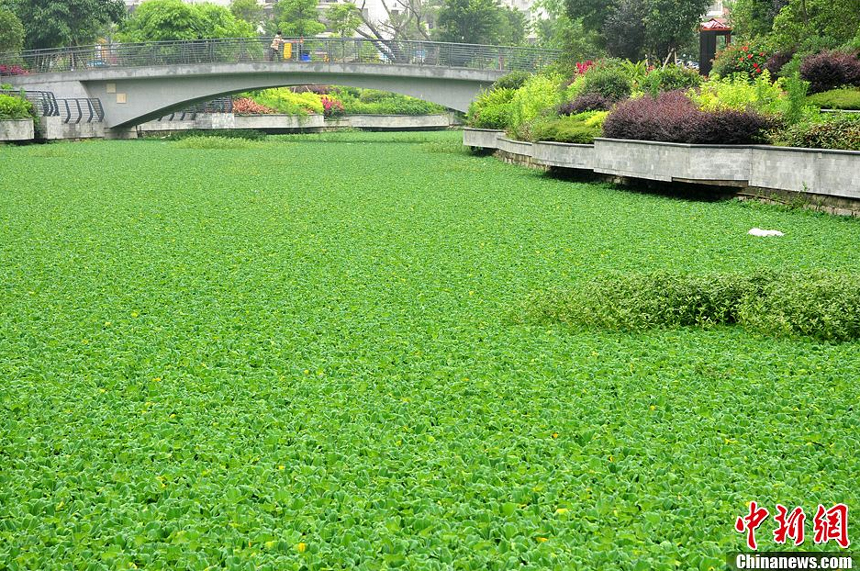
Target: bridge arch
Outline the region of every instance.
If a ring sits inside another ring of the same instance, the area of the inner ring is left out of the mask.
[[[100,99],[105,110],[105,123],[112,128],[130,127],[159,117],[197,102],[206,101],[222,95],[277,87],[314,84],[339,85],[382,90],[409,96],[435,103],[454,110],[464,111],[480,90],[488,87],[505,72],[488,70],[453,69],[392,65],[344,64],[319,65],[274,63],[242,63],[238,64],[192,64],[151,68],[88,70],[73,74],[67,73],[20,76],[15,86],[27,89],[59,92],[71,97],[85,96]]]
[[[128,44],[26,52],[21,56],[33,74],[10,77],[9,82],[19,88],[53,92],[61,98],[98,98],[103,106],[106,126],[110,128],[131,127],[183,107],[222,95],[275,87],[312,84],[341,85],[382,90],[407,95],[465,112],[475,96],[502,76],[516,69],[533,71],[555,60],[558,52],[529,48],[423,42],[320,38],[292,42],[297,48],[292,57],[285,60],[266,51],[268,39],[257,38]]]

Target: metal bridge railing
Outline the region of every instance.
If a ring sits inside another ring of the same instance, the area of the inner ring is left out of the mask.
[[[233,113],[233,101],[231,97],[220,97],[206,102],[197,104],[161,117],[157,121],[175,121],[195,120],[198,114],[213,113]]]
[[[82,122],[88,123],[104,121],[104,111],[100,100],[96,98],[56,98],[53,92],[21,90],[0,90],[1,93],[25,98],[33,104],[37,114],[46,117],[61,117],[64,123],[71,123],[78,124]]]
[[[560,52],[529,47],[512,47],[418,41],[357,39],[351,38],[287,38],[278,50],[271,50],[272,38],[249,38],[245,39],[220,39],[112,44],[70,48],[26,51],[15,59],[30,73],[65,72],[92,69],[124,67],[145,67],[184,64],[205,64],[254,62],[355,63],[384,65],[393,64],[504,71],[535,71],[557,59]],[[0,63],[4,63],[4,56],[0,54]]]
[[[36,113],[42,116],[54,116],[58,114],[58,104],[53,92],[41,91],[9,90],[0,90],[2,94],[25,98],[34,106]]]
[[[57,99],[59,110],[58,115],[63,118],[63,123],[71,123],[78,124],[82,122],[86,123],[101,122],[104,120],[104,111],[100,100],[96,98],[64,98]]]

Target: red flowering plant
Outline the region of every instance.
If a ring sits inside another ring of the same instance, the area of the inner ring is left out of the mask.
[[[11,76],[14,75],[27,75],[30,73],[19,65],[0,65],[0,75],[7,75]]]
[[[728,77],[736,73],[745,73],[749,78],[754,78],[763,73],[769,60],[774,53],[772,49],[765,44],[757,42],[731,44],[717,54],[711,74],[723,77]]]
[[[578,62],[575,64],[576,68],[576,75],[582,75],[584,74],[595,65],[594,61],[589,60],[582,62]]]
[[[323,114],[325,118],[334,118],[343,116],[345,112],[343,104],[339,100],[326,97],[322,95],[321,100],[323,107]]]

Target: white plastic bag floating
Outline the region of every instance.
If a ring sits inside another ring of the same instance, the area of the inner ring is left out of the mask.
[[[760,237],[781,236],[785,234],[777,230],[769,230],[761,229],[756,227],[749,230],[748,234],[751,235]]]

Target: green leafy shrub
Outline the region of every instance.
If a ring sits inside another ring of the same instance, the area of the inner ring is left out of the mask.
[[[642,78],[639,82],[640,89],[655,95],[660,92],[679,90],[685,90],[699,86],[702,82],[702,78],[697,70],[685,68],[679,66],[671,65],[661,69],[656,69]]]
[[[189,138],[214,137],[254,141],[259,141],[267,139],[267,134],[262,131],[250,129],[217,129],[213,130],[192,130],[176,132],[165,138],[169,140],[177,141]]]
[[[332,89],[328,97],[337,99],[344,106],[344,114],[350,115],[363,114],[389,115],[393,114],[402,115],[418,115],[442,113],[447,110],[442,106],[429,102],[399,94],[376,90],[361,90],[354,88],[338,86]]]
[[[860,110],[860,89],[841,88],[823,92],[812,95],[806,99],[809,104],[819,108],[830,109],[855,110]]]
[[[279,114],[294,115],[306,115],[314,113],[323,114],[323,106],[319,95],[314,93],[295,93],[288,88],[273,88],[249,94],[249,97],[258,104],[276,110]]]
[[[534,317],[584,326],[626,330],[642,330],[655,327],[701,326],[736,323],[742,299],[749,293],[758,291],[760,279],[735,274],[699,276],[667,272],[610,275],[606,278],[590,280],[574,291],[556,292],[539,296],[530,309]]]
[[[363,103],[371,103],[379,101],[385,99],[389,94],[383,91],[371,89],[365,89],[360,91],[359,100]]]
[[[602,124],[609,112],[601,111],[593,111],[537,122],[532,127],[531,132],[532,140],[536,141],[540,140],[582,144],[592,144],[595,138],[602,136]]]
[[[786,93],[786,97],[782,111],[784,122],[789,125],[797,123],[805,118],[810,119],[814,118],[818,113],[814,106],[807,104],[807,95],[809,87],[809,83],[801,79],[799,71],[795,71],[794,73],[783,78],[782,83]]]
[[[584,95],[586,82],[584,75],[580,74],[574,77],[567,85],[563,87],[561,98],[565,101],[572,101],[583,95]]]
[[[808,336],[827,341],[845,341],[860,338],[860,276],[853,274],[842,274],[834,272],[818,272],[810,274],[792,274],[764,282],[756,295],[747,295],[739,306],[738,315],[739,322],[750,327],[775,335],[796,336]]]
[[[509,129],[514,137],[525,140],[529,140],[528,128],[529,124],[542,114],[554,114],[555,108],[560,102],[560,95],[559,86],[562,79],[558,76],[533,75],[529,78],[520,89],[516,90],[510,103],[510,122]]]
[[[514,71],[499,79],[492,85],[491,89],[510,89],[515,90],[520,88],[527,81],[530,76],[529,72],[521,71]]]
[[[473,127],[491,129],[507,129],[510,125],[510,105],[516,90],[505,88],[498,88],[482,92],[470,105],[467,115],[467,124]]]
[[[735,74],[728,77],[714,77],[703,83],[698,90],[689,90],[688,95],[700,109],[707,111],[734,110],[738,111],[753,110],[768,113],[777,113],[782,109],[785,97],[781,82],[771,84],[769,72],[765,71],[754,78],[749,78],[745,73]]]
[[[772,50],[765,44],[757,42],[755,43],[731,44],[719,52],[715,58],[711,74],[720,77],[728,77],[737,73],[743,73],[749,78],[753,78],[763,73],[772,54]]]
[[[528,313],[533,319],[563,322],[582,326],[636,331],[659,327],[706,326],[740,324],[773,335],[803,335],[831,341],[841,341],[860,338],[860,275],[828,272],[801,273],[765,271],[746,275],[733,273],[698,275],[662,271],[653,273],[612,275],[607,278],[590,280],[574,291],[543,293],[531,301]]]
[[[249,149],[262,146],[261,142],[251,140],[232,137],[216,136],[191,136],[181,139],[175,143],[177,147],[191,149],[220,150]]]
[[[15,120],[35,118],[36,116],[35,110],[32,104],[24,98],[8,95],[0,94],[0,120]]]
[[[780,144],[793,147],[844,150],[855,150],[860,151],[860,117],[838,115],[819,122],[803,122],[792,126],[780,133],[776,142]]]
[[[581,94],[596,93],[612,101],[619,101],[625,99],[630,96],[632,89],[632,82],[621,67],[616,66],[596,65],[588,70],[583,76],[584,80]]]

